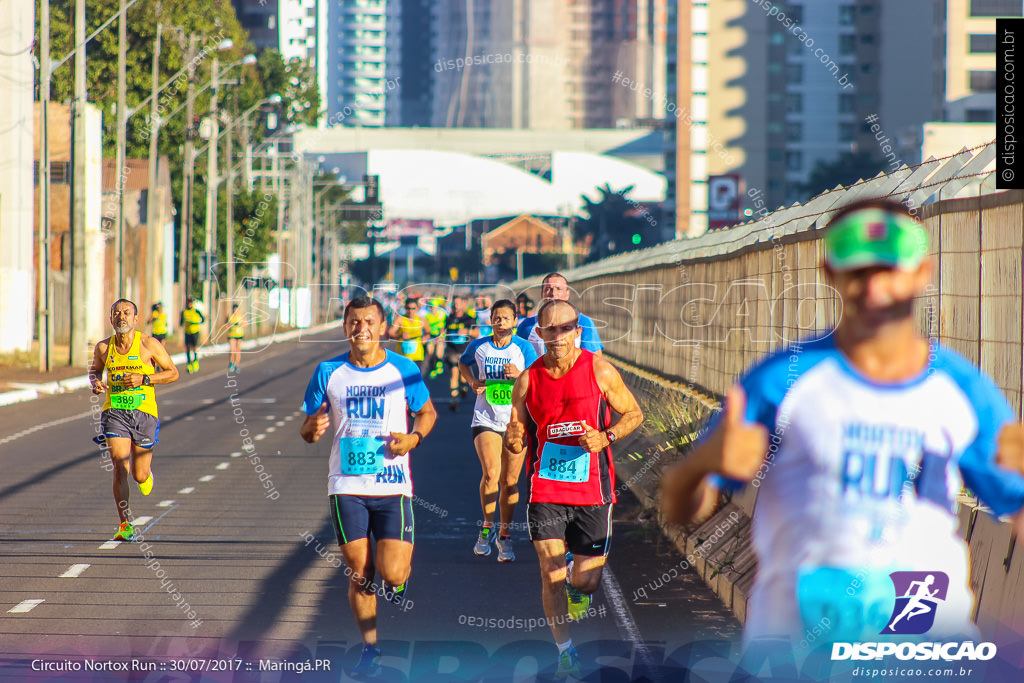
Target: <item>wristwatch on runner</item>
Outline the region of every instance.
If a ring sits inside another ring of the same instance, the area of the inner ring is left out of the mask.
[[[142,384],[144,386],[151,386],[151,382],[150,377],[149,375],[143,375]]]
[[[605,434],[607,440],[608,440],[609,444],[614,443],[616,439],[617,438],[615,434],[609,430],[606,430],[604,434]]]

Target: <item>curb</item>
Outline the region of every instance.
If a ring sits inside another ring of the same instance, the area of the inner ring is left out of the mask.
[[[46,382],[38,384],[14,383],[16,390],[0,393],[0,406],[4,406],[34,400],[44,396],[70,392],[88,388],[90,384],[88,374],[63,380]],[[266,345],[300,338],[305,334],[314,334],[343,326],[341,319],[333,322],[309,328],[291,330],[286,332],[244,341],[242,345],[243,350],[251,349]],[[198,348],[197,354],[200,358],[222,354],[229,351],[229,345],[225,343]],[[181,364],[187,359],[184,352],[171,356],[171,360],[176,364]]]

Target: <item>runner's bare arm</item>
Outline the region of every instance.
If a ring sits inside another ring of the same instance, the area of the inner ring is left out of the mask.
[[[512,401],[511,416],[505,432],[504,445],[511,453],[521,453],[525,447],[525,417],[527,413],[525,401],[529,385],[529,373],[524,372],[517,378],[512,391]]]
[[[97,343],[94,349],[94,354],[92,363],[89,370],[89,377],[93,393],[98,394],[105,393],[108,389],[102,380],[108,346],[108,340],[104,340]]]
[[[404,455],[421,444],[423,440],[432,430],[437,418],[437,413],[432,401],[428,399],[418,412],[414,413],[413,431],[409,434],[391,432],[392,441],[388,445],[390,451],[396,455]]]
[[[692,520],[701,520],[711,515],[716,504],[718,490],[706,479],[709,474],[720,474],[734,480],[747,481],[755,475],[760,467],[768,448],[768,432],[762,425],[746,423],[745,414],[746,395],[739,386],[731,388],[725,402],[725,415],[716,428],[680,462],[667,469],[662,479],[662,511],[669,524],[684,524]]]
[[[622,438],[634,431],[643,422],[643,413],[634,396],[625,385],[619,373],[611,363],[598,356],[594,358],[593,362],[595,377],[611,408],[616,412],[620,414],[620,418],[607,429],[614,434],[617,439]]]
[[[152,384],[168,384],[178,380],[179,374],[173,361],[165,348],[162,344],[152,337],[144,337],[143,342],[146,348],[150,353],[154,366],[160,368],[160,372],[156,372],[149,377]]]
[[[486,383],[474,377],[470,368],[465,364],[460,361],[459,366],[460,373],[462,377],[473,390],[477,394],[483,393],[486,389]]]

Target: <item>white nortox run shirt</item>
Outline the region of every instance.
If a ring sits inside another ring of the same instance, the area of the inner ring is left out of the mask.
[[[326,400],[333,431],[329,470],[328,493],[372,496],[413,495],[409,455],[393,456],[385,448],[391,432],[408,433],[407,409],[416,413],[429,401],[429,394],[417,364],[387,349],[385,361],[372,368],[359,368],[351,364],[348,352],[319,364],[309,383],[302,408],[306,415],[315,414]],[[377,474],[343,474],[339,439],[344,437],[384,437],[384,467]]]
[[[482,337],[472,341],[460,357],[460,362],[468,366],[473,376],[490,384],[506,384],[505,388],[509,397],[513,380],[506,380],[504,373],[505,365],[511,363],[523,371],[538,359],[531,344],[524,339],[513,334],[509,343],[503,347],[495,346],[492,336]],[[511,403],[505,403],[505,393],[496,393],[492,390],[491,396],[493,402],[489,402],[487,393],[477,394],[471,427],[484,426],[501,432],[505,431],[511,415]]]
[[[927,639],[973,632],[970,618],[974,600],[968,581],[969,566],[966,543],[957,533],[955,498],[965,483],[997,516],[1017,511],[1024,502],[1024,477],[995,466],[996,438],[1000,428],[1014,419],[1001,391],[965,359],[947,349],[937,348],[928,369],[915,379],[899,384],[878,384],[860,375],[827,337],[797,344],[769,356],[740,380],[747,395],[746,419],[767,427],[771,445],[764,465],[752,522],[752,537],[759,564],[750,599],[744,641],[782,635],[796,642],[805,635],[796,601],[796,575],[799,567],[827,566],[859,571],[870,568],[945,573],[950,577],[946,602],[938,606]],[[742,483],[717,480],[731,489]]]

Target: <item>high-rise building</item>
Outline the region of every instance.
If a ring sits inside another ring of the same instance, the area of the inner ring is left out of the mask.
[[[1020,0],[946,0],[947,13],[945,90],[946,94],[946,120],[953,122],[995,122],[996,53],[996,17],[1024,17],[1024,2]]]
[[[431,125],[431,93],[433,82],[435,31],[431,24],[431,0],[401,0],[400,53],[397,78],[399,107],[398,125],[406,127]]]
[[[685,8],[692,23],[687,35],[678,35],[679,44],[688,39],[693,48],[691,96],[694,114],[691,126],[692,155],[703,151],[704,174],[698,161],[684,175],[680,161],[683,139],[677,124],[677,230],[699,235],[700,219],[694,218],[685,226],[679,203],[687,185],[692,196],[691,215],[700,214],[700,183],[709,176],[739,174],[744,190],[757,195],[769,211],[826,188],[810,188],[808,181],[817,164],[836,161],[843,154],[862,150],[877,158],[885,157],[873,122],[893,140],[911,129],[919,136],[922,124],[941,114],[943,98],[943,0],[827,0],[774,2],[772,11],[748,0],[717,0],[710,2],[678,0],[680,19],[675,23],[681,32]],[[909,156],[900,160],[910,165],[920,160]]]
[[[325,20],[329,28],[326,86],[327,125],[364,126],[396,125],[400,114],[401,82],[399,65],[402,6],[400,0],[334,0],[329,6]]]
[[[279,49],[278,15],[279,9],[279,0],[232,0],[236,15],[242,27],[248,31],[251,40],[257,49]]]
[[[551,130],[632,125],[639,119],[649,119],[665,99],[665,35],[668,0],[439,0],[433,3],[432,38],[436,40],[434,48],[433,126],[530,128]],[[653,91],[651,98],[617,86],[610,79],[619,70]]]
[[[333,4],[325,0],[277,0],[278,8],[278,20],[279,50],[286,63],[297,58],[312,68],[316,74],[321,100],[321,111],[326,110],[327,115],[331,113],[326,97],[330,81],[328,54],[330,43],[328,27],[328,8]],[[319,118],[321,126],[325,125],[325,116]]]

